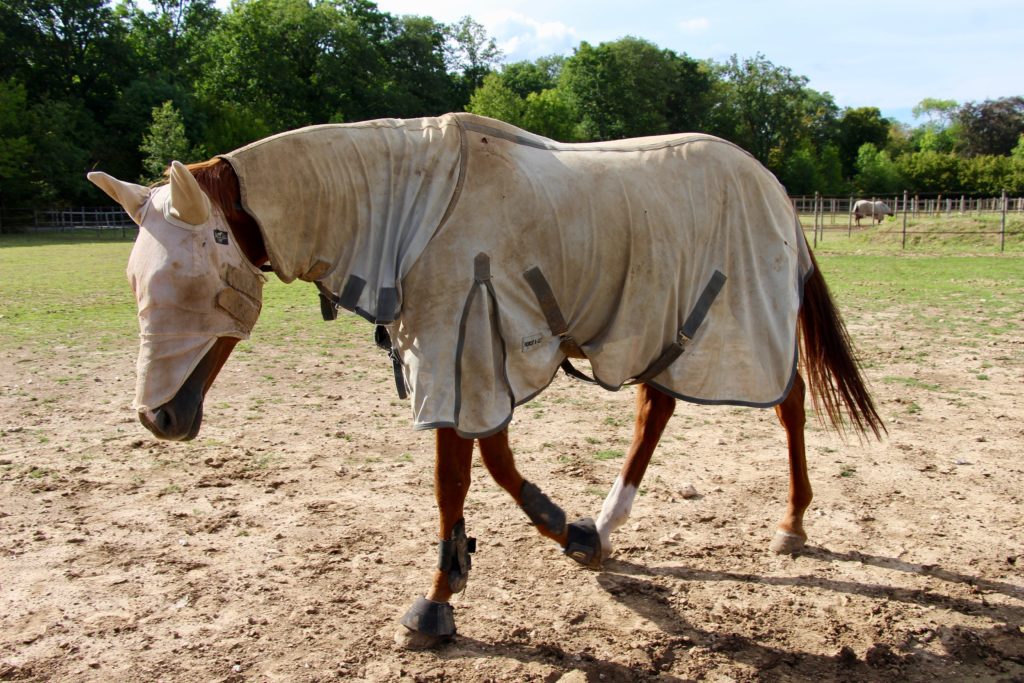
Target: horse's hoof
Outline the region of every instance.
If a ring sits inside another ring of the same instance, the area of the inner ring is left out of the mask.
[[[806,538],[796,534],[780,530],[776,530],[770,545],[770,550],[777,554],[793,554],[797,553],[803,549],[806,543]]]
[[[453,636],[442,636],[432,635],[413,630],[401,625],[394,635],[394,642],[401,648],[406,650],[417,651],[432,649],[437,648],[453,640]]]
[[[563,552],[569,557],[580,564],[594,570],[601,569],[603,550],[600,537],[596,529],[595,522],[590,518],[584,518],[568,524],[568,540]]]

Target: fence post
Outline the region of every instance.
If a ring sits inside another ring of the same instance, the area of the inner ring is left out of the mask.
[[[903,198],[904,210],[903,214],[902,235],[902,247],[905,251],[906,245],[907,219],[907,214],[906,207],[908,199],[908,192],[905,190],[903,194]],[[916,198],[915,201],[916,204]]]
[[[1001,246],[1000,251],[1004,253],[1005,249],[1006,220],[1007,218],[1007,193],[1005,189],[1002,191],[1001,202]]]
[[[854,197],[850,196],[849,200],[848,211],[848,237],[852,236],[853,212],[854,201]]]

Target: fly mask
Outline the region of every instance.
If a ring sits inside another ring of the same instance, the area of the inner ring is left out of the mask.
[[[124,182],[103,173],[89,173],[89,179],[119,203],[141,228],[129,260],[127,275],[137,300],[140,334],[135,407],[140,412],[152,411],[172,400],[219,337],[247,339],[260,313],[264,276],[246,260],[229,231],[223,212],[211,203],[188,169],[177,161],[172,163],[169,183],[153,189]]]

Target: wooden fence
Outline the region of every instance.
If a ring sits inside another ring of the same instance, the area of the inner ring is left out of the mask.
[[[99,232],[112,229],[121,230],[123,236],[127,236],[128,232],[137,227],[120,206],[113,207],[91,207],[12,210],[5,209],[0,212],[0,233],[51,232],[65,232],[85,230],[95,230]]]
[[[816,247],[819,235],[823,235],[826,224],[840,230],[844,224],[849,235],[854,227],[853,205],[861,199],[885,202],[895,216],[902,224],[902,247],[906,249],[907,235],[921,234],[936,235],[998,235],[1000,240],[1000,250],[1005,251],[1006,221],[1008,214],[1024,214],[1024,197],[1010,197],[1004,192],[1000,197],[971,197],[964,195],[955,195],[923,197],[905,192],[901,195],[862,197],[826,197],[819,194],[789,197],[802,222],[809,216],[813,219],[814,243]],[[1001,217],[999,230],[938,230],[916,231],[908,229],[908,221],[912,219],[978,215],[995,213]],[[872,223],[872,219],[867,217],[868,224]]]

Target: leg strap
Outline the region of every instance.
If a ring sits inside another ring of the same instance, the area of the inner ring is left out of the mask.
[[[456,633],[452,606],[448,603],[441,603],[432,601],[420,596],[400,620],[401,624],[414,631],[427,635],[445,638],[452,638]]]
[[[464,519],[460,519],[453,528],[450,539],[441,541],[439,545],[439,558],[438,569],[447,573],[449,587],[453,593],[458,593],[465,589],[471,564],[470,554],[476,552],[476,539],[466,536]]]
[[[565,512],[555,504],[536,486],[528,481],[524,481],[520,493],[520,506],[534,525],[543,527],[553,534],[560,534],[565,530],[566,522]]]
[[[585,518],[576,521],[568,525],[568,537],[564,552],[570,558],[583,565],[593,569],[598,569],[601,565],[601,541],[593,519]]]

